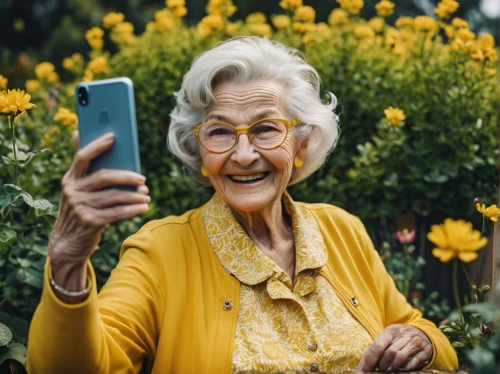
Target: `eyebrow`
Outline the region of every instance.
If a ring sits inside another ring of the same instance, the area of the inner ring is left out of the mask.
[[[270,117],[271,118],[276,118],[272,116],[274,116],[278,115],[278,110],[274,108],[266,108],[259,110],[255,111],[251,117],[251,123],[252,123],[261,119]],[[228,123],[232,122],[225,116],[221,114],[212,114],[207,117],[207,120],[204,122],[219,121]]]

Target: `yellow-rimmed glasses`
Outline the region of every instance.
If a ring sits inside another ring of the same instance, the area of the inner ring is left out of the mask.
[[[213,121],[201,124],[194,129],[194,133],[197,135],[202,146],[212,153],[223,153],[232,149],[237,142],[241,134],[246,134],[252,144],[262,149],[269,150],[279,147],[285,140],[289,131],[299,123],[299,119],[295,119],[290,121],[282,118],[265,118],[245,127],[236,127],[228,123],[217,121]]]

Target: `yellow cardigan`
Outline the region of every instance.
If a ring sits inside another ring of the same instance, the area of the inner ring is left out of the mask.
[[[43,294],[31,324],[28,345],[27,369],[30,374],[82,373],[86,374],[109,373],[138,373],[142,370],[155,374],[174,373],[230,373],[233,346],[238,314],[239,282],[224,270],[211,249],[201,214],[201,207],[178,217],[170,217],[150,222],[123,243],[120,262],[98,296],[94,286],[88,298],[80,304],[70,305],[63,303],[54,295],[48,282],[50,267],[47,263]],[[295,203],[310,211],[317,221],[323,236],[329,259],[327,265],[321,271],[352,314],[374,338],[388,325],[398,323],[413,325],[426,333],[432,341],[434,349],[433,359],[427,368],[442,370],[453,370],[458,368],[456,353],[444,335],[430,322],[422,318],[420,312],[412,308],[397,290],[392,279],[386,271],[361,222],[341,209],[327,205]],[[90,266],[90,279],[95,285],[95,276]]]

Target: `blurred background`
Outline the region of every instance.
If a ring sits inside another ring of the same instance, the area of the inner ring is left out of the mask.
[[[165,1],[161,0],[0,0],[0,36],[0,71],[9,79],[13,86],[22,86],[29,72],[37,62],[46,60],[55,63],[56,70],[60,70],[63,58],[75,52],[85,53],[89,48],[82,36],[89,27],[100,25],[102,17],[110,11],[118,11],[124,13],[127,21],[133,23],[136,33],[141,33],[152,18],[155,11],[165,6]],[[496,40],[500,40],[500,0],[459,0],[460,7],[455,15],[468,21],[472,31],[479,33],[487,32],[493,34]],[[238,9],[232,18],[241,19],[250,13],[259,11],[269,15],[282,13],[277,1],[261,0],[233,0]],[[438,0],[406,0],[398,2],[395,14],[389,18],[389,23],[402,15],[413,16],[424,14],[431,16]],[[336,0],[304,0],[304,5],[311,5],[316,11],[316,22],[326,21],[331,9],[338,6]],[[195,25],[205,14],[206,0],[186,0],[188,12],[184,22]],[[374,5],[379,0],[365,0],[365,6],[361,14],[366,19],[375,15]]]

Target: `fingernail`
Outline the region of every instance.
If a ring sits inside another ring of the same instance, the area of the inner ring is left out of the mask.
[[[144,182],[146,179],[146,177],[142,175],[138,175],[137,178],[138,180]]]
[[[104,140],[110,140],[114,138],[114,134],[112,133],[106,133],[103,137]]]
[[[148,204],[151,200],[151,197],[150,196],[146,196]]]

